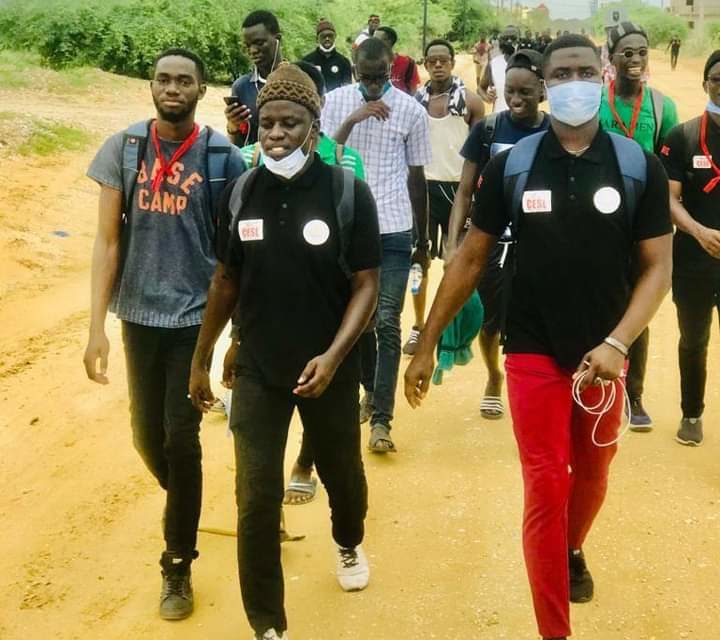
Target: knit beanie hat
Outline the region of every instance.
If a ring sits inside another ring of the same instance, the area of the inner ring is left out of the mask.
[[[333,32],[337,32],[334,26],[330,21],[326,19],[321,19],[316,28],[316,34],[320,34],[322,31],[329,30]]]
[[[265,85],[259,93],[257,99],[257,105],[258,111],[268,102],[276,100],[285,100],[294,102],[303,106],[309,110],[315,118],[319,118],[321,111],[321,100],[313,80],[295,64],[281,63],[268,77]]]
[[[632,22],[624,21],[610,29],[607,44],[609,53],[613,54],[619,41],[626,36],[633,34],[640,34],[648,41],[648,37],[646,31],[640,26]]]

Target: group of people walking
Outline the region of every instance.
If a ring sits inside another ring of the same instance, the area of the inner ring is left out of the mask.
[[[486,116],[483,100],[454,74],[455,50],[448,40],[432,40],[423,51],[428,81],[423,85],[392,50],[398,35],[374,14],[355,45],[352,63],[334,50],[335,28],[325,19],[317,25],[317,50],[292,65],[283,60],[281,25],[269,11],[256,11],[245,18],[242,35],[254,68],[235,82],[226,101],[227,136],[196,122],[195,111],[206,90],[204,62],[190,50],[169,48],[156,58],[150,87],[156,115],[107,139],[87,172],[100,186],[99,222],[93,255],[90,335],[84,360],[89,379],[107,384],[106,312],[114,311],[122,322],[134,445],[164,491],[161,617],[182,620],[194,611],[190,566],[196,558],[202,487],[200,422],[215,400],[208,371],[216,341],[229,323],[233,344],[224,358],[223,384],[233,390],[228,416],[235,444],[238,564],[243,604],[256,639],[288,638],[280,547],[281,505],[305,502],[315,494],[317,473],[329,496],[337,582],[347,592],[368,586],[371,568],[362,546],[369,497],[361,451],[361,422],[369,421],[368,449],[379,455],[394,453],[393,420],[402,349],[413,357],[403,379],[406,399],[416,408],[427,395],[440,335],[476,289],[486,309],[479,344],[489,373],[480,413],[491,420],[504,416],[505,381],[525,487],[523,545],[539,632],[545,640],[570,636],[569,603],[591,601],[595,587],[585,556],[585,541],[604,500],[622,418],[626,370],[633,426],[646,431],[653,425],[641,399],[648,350],[647,327],[671,285],[679,319],[682,416],[676,439],[685,444],[701,444],[706,358],[720,252],[715,149],[720,155],[720,50],[709,56],[702,79],[709,101],[701,117],[679,125],[674,102],[642,82],[648,59],[648,37],[640,26],[622,22],[607,41],[618,79],[603,89],[601,55],[593,42],[583,35],[562,35],[540,50],[519,48],[508,30],[502,40],[503,68],[493,69],[479,93],[496,108]],[[411,264],[426,272],[434,256],[446,260],[445,274],[426,319],[426,287],[416,292],[414,328],[403,348],[400,322]],[[303,424],[303,444],[286,488],[282,471],[289,423],[296,407]],[[611,397],[600,418],[586,411]],[[506,355],[503,375],[499,353],[501,341]],[[539,109],[547,98],[550,115]]]

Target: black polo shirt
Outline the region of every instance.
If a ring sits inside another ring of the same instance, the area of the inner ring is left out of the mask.
[[[313,52],[304,57],[303,60],[312,64],[318,68],[324,77],[327,92],[331,91],[342,86],[352,83],[352,68],[350,60],[335,50],[327,56],[317,48]]]
[[[507,319],[505,352],[546,354],[553,357],[563,368],[574,369],[585,353],[598,345],[615,327],[626,311],[630,295],[629,262],[634,242],[671,233],[667,178],[658,159],[647,153],[648,181],[644,196],[639,201],[632,228],[624,206],[623,183],[608,134],[600,130],[587,151],[578,158],[566,152],[551,128],[542,141],[529,176],[523,199],[526,212],[521,213],[516,250],[516,271],[513,281]],[[509,150],[496,156],[488,163],[477,192],[473,212],[473,222],[479,229],[499,237],[511,220],[503,195],[503,173]]]
[[[661,149],[660,156],[670,179],[682,183],[682,200],[684,206],[693,218],[705,226],[714,229],[720,229],[720,184],[709,193],[704,193],[703,188],[715,175],[700,146],[699,134],[700,130],[700,117],[694,120],[674,127],[667,136]],[[673,254],[673,277],[692,277],[720,279],[720,261],[708,254],[694,238],[678,228],[674,237]],[[720,127],[709,117],[706,142],[711,156],[716,165],[720,162]],[[688,139],[692,134],[692,140]]]
[[[225,191],[219,205],[218,249],[221,260],[236,273],[240,290],[236,321],[239,326],[242,350],[269,385],[292,388],[308,362],[328,349],[336,336],[351,296],[351,284],[339,265],[340,250],[337,221],[333,203],[332,170],[315,155],[310,168],[295,180],[285,181],[261,166],[238,217],[230,226],[229,199],[234,182]],[[368,186],[360,180],[355,180],[354,231],[346,258],[352,272],[380,267],[381,248],[376,206]],[[358,350],[353,349],[336,373],[335,380],[358,381],[361,374]]]

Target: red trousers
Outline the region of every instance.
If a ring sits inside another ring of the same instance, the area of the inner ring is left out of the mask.
[[[539,632],[545,638],[570,636],[568,550],[581,548],[606,495],[609,467],[618,445],[601,448],[592,443],[592,429],[598,416],[588,414],[573,402],[571,393],[573,372],[560,368],[551,357],[532,354],[509,354],[506,359],[507,386],[514,431],[518,446],[524,484],[523,548]],[[623,394],[619,392],[613,408],[601,419],[595,439],[601,443],[612,441],[617,435],[623,412]],[[587,407],[596,405],[602,392],[600,387],[592,386],[584,390],[582,398]]]

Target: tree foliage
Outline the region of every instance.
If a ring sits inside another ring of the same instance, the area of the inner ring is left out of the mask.
[[[643,27],[647,32],[651,47],[668,42],[674,35],[684,39],[688,36],[688,27],[685,19],[671,14],[657,7],[644,4],[639,0],[626,0],[603,6],[594,19],[595,34],[604,35],[604,19],[607,11],[615,8],[627,10],[629,19]]]
[[[334,21],[338,34],[337,48],[347,53],[354,38],[365,25],[370,12],[380,13],[383,23],[393,26],[399,33],[398,50],[417,56],[421,55],[423,12],[419,0],[375,0],[361,8],[355,0],[247,0],[241,4],[234,0],[106,0],[102,3],[80,0],[7,0],[0,4],[0,48],[38,51],[48,65],[57,68],[80,65],[96,66],[107,71],[138,77],[148,77],[154,56],[166,47],[179,46],[190,48],[203,57],[207,64],[209,78],[214,81],[228,81],[248,69],[249,63],[242,44],[241,23],[249,12],[270,6],[279,19],[283,33],[283,50],[287,59],[296,59],[310,52],[315,46],[315,26],[322,17]],[[478,34],[494,27],[493,16],[485,0],[428,0],[428,38],[449,37],[464,44],[473,43]]]

